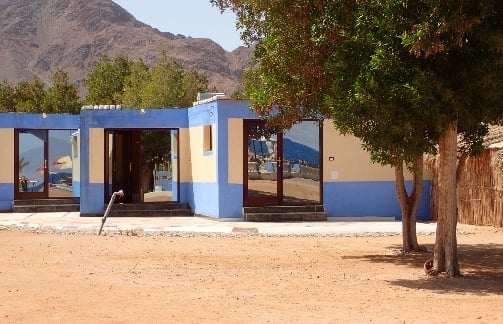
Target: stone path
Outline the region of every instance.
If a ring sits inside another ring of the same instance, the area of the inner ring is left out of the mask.
[[[275,223],[244,222],[238,219],[215,219],[204,217],[108,217],[104,225],[102,235],[122,234],[127,235],[260,235],[286,236],[291,235],[396,235],[401,234],[401,222],[392,219],[374,217],[358,219],[352,218],[330,218],[325,222],[287,222]],[[101,225],[101,217],[81,217],[78,212],[59,213],[0,213],[0,229],[52,233],[76,233],[97,234]],[[435,232],[437,223],[417,223],[417,233],[431,234]]]

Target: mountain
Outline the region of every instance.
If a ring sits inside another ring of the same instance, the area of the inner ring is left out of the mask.
[[[70,81],[76,84],[83,90],[83,78],[97,60],[104,55],[112,56],[125,55],[132,59],[142,58],[147,63],[154,62],[161,50],[165,50],[168,55],[178,60],[187,69],[195,69],[208,77],[211,86],[229,95],[240,89],[240,76],[247,65],[252,52],[251,48],[241,47],[231,52],[226,51],[211,39],[192,38],[160,31],[135,19],[132,15],[111,0],[0,0],[0,79],[16,83],[22,80],[31,80],[33,74],[39,75],[46,84],[50,83],[50,73],[61,67],[69,73]]]

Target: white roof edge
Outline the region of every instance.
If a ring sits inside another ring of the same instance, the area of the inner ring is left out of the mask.
[[[220,94],[213,96],[209,98],[193,102],[193,106],[200,105],[200,104],[204,104],[221,99],[225,98],[225,95],[221,94]]]

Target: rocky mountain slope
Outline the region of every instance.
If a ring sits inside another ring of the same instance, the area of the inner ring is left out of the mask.
[[[82,80],[98,58],[104,55],[114,56],[125,55],[133,59],[141,58],[148,63],[153,62],[161,50],[165,50],[169,56],[174,57],[188,69],[195,69],[207,75],[211,86],[230,95],[240,89],[240,77],[249,60],[252,49],[241,47],[231,52],[226,51],[212,40],[187,37],[159,31],[137,20],[125,10],[111,0],[0,0],[0,75],[0,79],[16,83],[22,80],[30,80],[33,74],[39,75],[48,84],[51,72],[61,67],[68,72],[71,80],[82,90]]]

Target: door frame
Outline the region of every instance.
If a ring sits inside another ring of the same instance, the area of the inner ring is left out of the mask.
[[[280,205],[283,203],[283,133],[275,133],[277,144],[276,152],[277,150],[276,163],[276,192],[274,196],[266,197],[249,197],[248,162],[248,149],[249,129],[250,125],[265,126],[265,121],[258,119],[244,119],[243,122],[243,206],[257,206]]]
[[[104,192],[105,196],[105,201],[109,201],[115,189],[110,188],[110,167],[113,166],[113,162],[109,157],[110,144],[109,139],[109,135],[120,134],[127,134],[129,143],[127,148],[128,152],[130,167],[130,175],[128,183],[129,189],[126,190],[124,198],[116,200],[116,202],[131,203],[144,203],[143,198],[143,194],[141,191],[141,171],[141,154],[142,144],[141,135],[143,131],[164,131],[168,132],[176,130],[179,135],[179,128],[107,128],[104,131],[105,142],[104,149],[105,158],[104,169],[105,179],[104,184],[105,188]],[[168,202],[179,202],[180,198],[179,191],[180,193],[180,181],[176,181],[176,185],[177,199]],[[179,177],[180,164],[176,162],[176,168],[177,178]],[[178,140],[176,150],[178,156],[180,151],[179,146],[180,144]],[[112,151],[112,159],[114,154]],[[149,202],[154,204],[157,202]]]
[[[14,198],[19,200],[30,199],[44,199],[48,198],[49,194],[49,187],[48,183],[49,177],[48,158],[49,152],[48,146],[49,138],[49,130],[45,129],[26,129],[15,129],[15,132],[14,141],[15,139],[14,148]],[[20,183],[19,178],[20,174],[19,169],[19,135],[25,133],[29,133],[30,131],[34,131],[41,132],[45,133],[44,148],[43,147],[44,172],[43,176],[44,180],[43,191],[41,192],[24,192],[19,190]]]
[[[265,120],[257,119],[243,119],[243,206],[262,206],[285,205],[299,205],[299,203],[288,202],[288,199],[285,199],[283,187],[284,183],[283,171],[284,153],[283,145],[284,143],[283,132],[275,133],[277,141],[277,174],[276,178],[277,186],[276,197],[249,197],[248,176],[248,133],[249,125],[258,124],[265,125]],[[318,136],[319,146],[319,166],[320,170],[319,181],[319,201],[300,203],[303,205],[314,205],[323,204],[323,170],[324,166],[323,161],[323,120],[306,119],[302,121],[308,121],[319,122],[319,132]]]
[[[104,144],[105,152],[105,200],[109,201],[114,191],[119,190],[119,188],[110,188],[110,185],[114,186],[116,181],[115,182],[114,170],[110,175],[110,167],[115,168],[114,161],[119,160],[115,157],[117,146],[115,142],[116,136],[120,135],[125,137],[125,142],[121,143],[124,153],[119,161],[129,169],[128,175],[124,175],[127,183],[120,187],[120,190],[123,190],[124,196],[116,198],[116,203],[129,203],[133,202],[133,185],[138,181],[134,181],[134,176],[138,176],[137,167],[133,165],[134,155],[134,139],[140,131],[136,129],[105,129],[105,146]],[[110,134],[112,137],[112,152],[110,152]],[[111,157],[109,156],[109,152],[111,153]],[[112,176],[111,182],[109,181]]]

